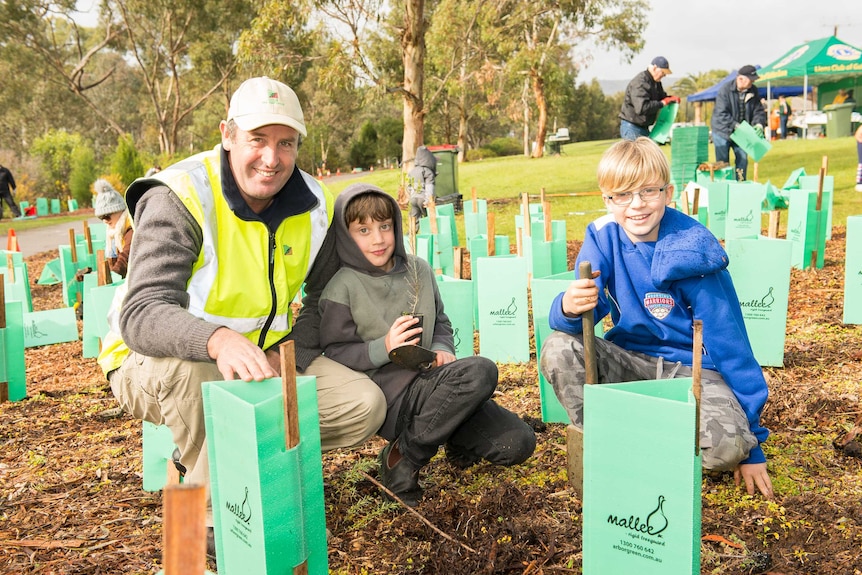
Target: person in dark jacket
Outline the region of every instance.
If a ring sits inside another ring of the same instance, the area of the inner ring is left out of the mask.
[[[653,59],[648,68],[633,78],[628,84],[619,116],[621,121],[620,134],[623,139],[633,140],[641,136],[648,137],[650,132],[650,126],[654,124],[658,114],[663,107],[673,102],[679,103],[680,99],[676,96],[668,96],[665,92],[661,83],[662,78],[672,73],[666,58],[660,56]]]
[[[13,176],[10,170],[4,166],[0,165],[0,218],[2,218],[2,203],[5,202],[9,207],[14,217],[20,217],[21,213],[19,208],[13,197],[12,192],[17,187]]]
[[[734,151],[736,180],[742,181],[746,179],[748,159],[747,155],[731,138],[731,134],[742,121],[748,122],[762,138],[767,119],[766,112],[757,88],[754,83],[758,77],[755,67],[750,64],[741,67],[735,80],[724,85],[717,94],[711,124],[716,162],[730,162],[730,148]]]
[[[417,149],[414,162],[414,166],[408,173],[409,207],[409,216],[417,220],[427,215],[426,203],[434,197],[437,159],[426,146],[421,146]]]

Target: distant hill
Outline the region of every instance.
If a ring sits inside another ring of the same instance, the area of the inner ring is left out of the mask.
[[[603,92],[607,96],[611,96],[621,92],[624,92],[630,80],[608,80],[598,79],[598,82]]]

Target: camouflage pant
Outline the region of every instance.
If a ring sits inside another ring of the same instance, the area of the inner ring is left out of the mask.
[[[718,372],[704,369],[701,374],[701,417],[700,440],[703,468],[718,470],[730,470],[735,468],[757,444],[757,440],[751,431],[746,416],[734,394]],[[545,341],[541,349],[540,370],[551,385],[573,424],[579,427],[583,427],[583,411],[585,374],[582,335],[573,336],[556,330]],[[660,358],[626,350],[604,339],[597,338],[595,343],[598,383],[609,383],[691,377],[692,369],[679,363],[667,363]]]

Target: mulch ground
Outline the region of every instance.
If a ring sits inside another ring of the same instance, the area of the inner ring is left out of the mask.
[[[844,229],[835,228],[823,270],[792,271],[785,367],[765,369],[772,394],[762,419],[773,434],[766,447],[778,496],[773,503],[741,494],[729,474],[705,475],[703,484],[702,573],[845,574],[862,575],[862,461],[858,435],[862,432],[859,379],[862,372],[862,328],[842,324],[844,266]],[[581,561],[581,503],[567,487],[564,425],[541,423],[535,355],[530,363],[501,365],[497,401],[521,415],[535,427],[539,441],[534,456],[523,465],[505,469],[481,464],[465,471],[455,470],[439,455],[422,473],[427,495],[414,513],[384,501],[376,484],[375,458],[384,442],[375,439],[358,448],[323,455],[330,572],[344,574],[540,574],[579,573]],[[156,573],[161,565],[162,495],[141,490],[141,424],[127,416],[104,420],[98,414],[116,405],[94,359],[83,359],[80,341],[26,350],[28,398],[0,405],[0,573],[71,574]],[[58,308],[63,306],[59,286],[34,285],[46,261],[57,256],[56,250],[27,258],[35,310]],[[578,246],[570,245],[571,259]]]

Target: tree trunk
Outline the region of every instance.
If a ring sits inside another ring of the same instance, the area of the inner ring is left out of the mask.
[[[406,172],[413,166],[416,150],[424,141],[424,63],[426,51],[425,41],[424,0],[405,0],[405,25],[401,40],[404,71],[403,96],[403,115],[404,129],[402,145],[402,169]]]
[[[543,156],[543,150],[545,138],[547,131],[547,104],[544,91],[544,81],[538,71],[534,69],[530,72],[534,96],[538,111],[538,121],[535,145],[533,152],[532,157],[539,158]]]
[[[528,79],[525,78],[524,82],[524,86],[521,94],[521,98],[523,110],[523,132],[522,137],[524,149],[523,152],[525,157],[530,157],[530,140],[529,133],[530,113],[529,102],[527,98],[528,88]]]

